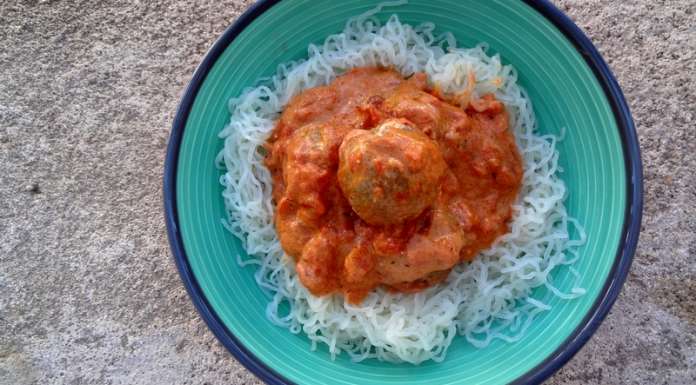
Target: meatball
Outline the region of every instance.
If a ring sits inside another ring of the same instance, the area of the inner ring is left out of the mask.
[[[333,133],[331,127],[323,124],[308,124],[296,130],[287,141],[285,158],[283,164],[284,188],[282,198],[278,201],[275,220],[282,246],[287,253],[293,256],[298,256],[303,247],[319,227],[319,218],[326,213],[325,191],[330,188],[331,178],[331,171],[337,162],[337,155],[339,140]]]
[[[305,245],[296,266],[298,275],[303,285],[316,295],[323,295],[328,294],[336,290],[340,287],[340,282],[335,279],[337,269],[335,257],[335,241],[329,232],[324,231],[320,231],[311,238]]]
[[[370,131],[362,130],[353,130],[347,134],[339,149],[338,183],[353,209],[365,222],[375,225],[396,224],[416,217],[436,199],[439,189],[439,182],[447,167],[437,144],[412,126],[409,121],[402,119],[390,119]]]
[[[465,234],[461,229],[446,207],[436,203],[433,208],[432,223],[425,233],[417,233],[411,237],[403,253],[381,256],[377,268],[383,283],[405,287],[410,286],[404,283],[410,282],[414,288],[434,278],[431,274],[438,272],[448,271],[460,261],[460,254],[465,242]],[[426,280],[419,282],[415,281]]]
[[[304,207],[313,208],[318,216],[325,212],[324,203],[321,198],[331,182],[331,171],[337,162],[337,155],[340,138],[334,131],[333,127],[325,124],[310,124],[300,128],[292,134],[287,143],[286,158],[283,164],[283,173],[285,181],[285,196]]]
[[[405,88],[395,93],[384,101],[384,107],[391,116],[407,119],[420,129],[419,130],[431,137],[435,137],[442,118],[441,110],[437,107],[441,104],[437,98],[425,92],[409,88]]]

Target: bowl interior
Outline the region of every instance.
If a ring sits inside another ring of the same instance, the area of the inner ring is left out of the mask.
[[[196,97],[187,120],[179,154],[176,187],[179,228],[191,268],[210,305],[225,325],[249,351],[279,374],[293,382],[310,384],[375,383],[482,383],[506,383],[514,380],[540,363],[562,344],[581,322],[599,295],[611,269],[620,240],[626,202],[626,175],[620,137],[609,103],[593,73],[571,43],[545,18],[523,2],[497,1],[490,2],[410,0],[408,4],[383,10],[378,16],[383,20],[395,12],[404,23],[434,22],[440,32],[449,31],[455,34],[459,46],[471,46],[479,42],[488,42],[491,53],[500,53],[504,63],[514,65],[519,72],[519,82],[528,92],[533,103],[541,133],[559,134],[562,126],[566,128],[565,139],[558,144],[562,177],[568,188],[567,206],[569,213],[584,225],[589,237],[575,266],[581,275],[580,285],[588,291],[582,298],[567,301],[551,298],[545,290],[537,290],[533,296],[551,303],[552,310],[541,314],[522,340],[512,344],[496,341],[483,350],[474,348],[461,337],[455,338],[443,363],[428,362],[417,366],[407,364],[397,365],[373,361],[353,363],[344,355],[333,361],[324,347],[312,352],[307,338],[271,324],[265,317],[267,298],[253,280],[254,267],[239,268],[236,254],[245,255],[240,242],[220,225],[225,212],[218,179],[221,173],[214,165],[214,158],[223,145],[217,135],[229,119],[227,101],[260,78],[273,74],[278,63],[305,57],[308,43],[321,43],[325,37],[342,29],[346,20],[374,7],[379,1],[284,0],[274,5],[251,23],[228,47],[209,71]],[[572,287],[574,278],[565,267],[554,272],[554,284],[566,291]]]

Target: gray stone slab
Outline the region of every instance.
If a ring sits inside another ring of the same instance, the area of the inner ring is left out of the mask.
[[[164,153],[175,108],[192,72],[216,37],[249,5],[249,1],[23,1],[11,0],[0,3],[0,266],[0,384],[259,384],[214,338],[195,311],[180,282],[168,248],[162,212],[161,181]],[[696,384],[696,90],[696,3],[692,0],[668,1],[639,0],[630,2],[562,0],[557,2],[591,37],[614,71],[630,103],[639,133],[645,169],[646,198],[642,236],[630,276],[618,301],[597,333],[573,360],[548,381],[552,384]]]

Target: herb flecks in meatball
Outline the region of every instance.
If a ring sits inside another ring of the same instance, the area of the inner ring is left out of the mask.
[[[414,218],[433,203],[438,193],[440,179],[447,168],[437,144],[421,132],[413,127],[411,123],[404,119],[390,119],[371,130],[353,130],[347,134],[339,150],[339,160],[338,179],[340,187],[354,210],[365,222],[375,225],[395,224]]]

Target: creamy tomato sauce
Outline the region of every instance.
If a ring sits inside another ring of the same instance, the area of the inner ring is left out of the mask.
[[[382,285],[393,291],[414,292],[442,281],[457,263],[470,260],[507,230],[512,208],[521,184],[522,170],[521,159],[508,123],[508,115],[503,105],[490,94],[471,101],[465,93],[449,100],[427,85],[426,74],[418,73],[406,79],[390,68],[358,68],[347,73],[328,85],[305,90],[292,99],[283,112],[267,144],[266,164],[273,177],[273,195],[276,206],[275,223],[282,247],[294,259],[301,282],[316,296],[342,291],[350,303],[359,303],[375,287]]]

